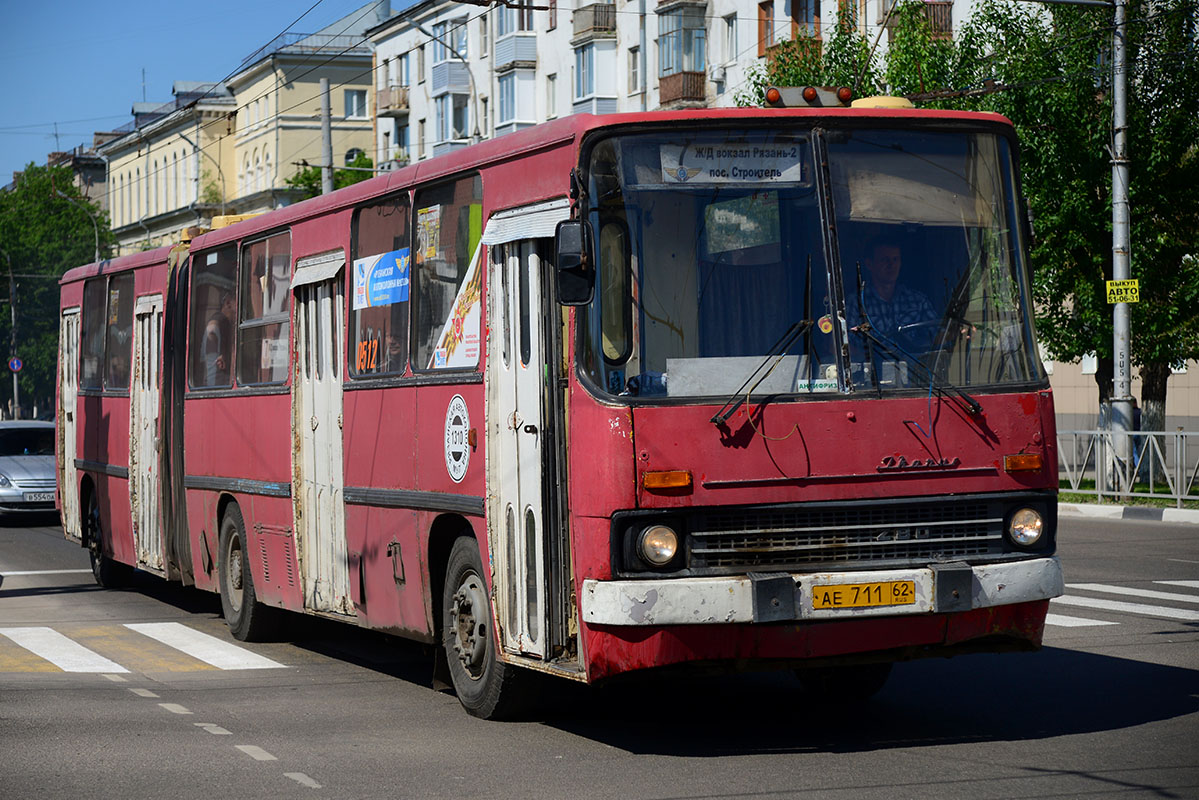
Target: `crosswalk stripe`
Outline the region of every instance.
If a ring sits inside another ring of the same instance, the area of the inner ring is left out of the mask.
[[[1162,585],[1175,586],[1183,588],[1190,588],[1199,589],[1199,581],[1191,580],[1178,580],[1174,581],[1155,581],[1153,582]]]
[[[1074,589],[1112,594],[1128,595],[1146,599],[1150,599],[1199,604],[1199,596],[1149,590],[1127,587],[1099,584],[1082,583],[1084,584],[1066,584],[1066,589]]]
[[[1116,625],[1120,623],[1076,617],[1066,616],[1055,614],[1047,614],[1045,621],[1046,625],[1051,625],[1065,627],[1080,627],[1097,626]]]
[[[48,627],[24,627],[0,629],[0,633],[19,645],[66,672],[97,673],[128,673],[127,669],[89,649],[82,646],[58,632]]]
[[[125,627],[175,648],[197,659],[223,670],[244,669],[265,669],[286,668],[284,665],[212,636],[200,632],[179,623],[126,623]]]
[[[1199,612],[1183,609],[1177,609],[1161,606],[1105,600],[1094,598],[1067,595],[1053,599],[1051,603],[1080,606],[1099,609],[1189,621],[1199,621]]]

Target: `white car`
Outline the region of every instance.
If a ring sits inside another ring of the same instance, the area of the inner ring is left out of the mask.
[[[55,458],[55,425],[50,422],[13,420],[0,422],[0,516],[24,512],[52,512],[55,508],[56,471]]]

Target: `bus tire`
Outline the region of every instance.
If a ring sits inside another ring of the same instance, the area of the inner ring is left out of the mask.
[[[867,701],[883,688],[892,670],[893,664],[888,662],[808,668],[800,668],[795,671],[804,689],[819,701],[831,704],[860,703]]]
[[[460,537],[453,544],[447,563],[442,602],[442,641],[453,686],[461,704],[469,714],[486,719],[504,719],[520,713],[527,705],[527,694],[520,668],[499,661],[496,654],[497,642],[492,623],[492,610],[476,541],[469,537]]]
[[[85,539],[90,559],[92,572],[97,585],[110,589],[120,588],[128,583],[130,571],[128,566],[117,561],[105,553],[105,542],[106,536],[102,525],[98,498],[98,494],[94,489],[87,493],[87,512],[83,522],[85,529]]]
[[[247,553],[247,543],[243,518],[239,507],[234,503],[228,506],[222,518],[219,541],[219,559],[218,566],[221,603],[224,618],[233,636],[240,641],[263,641],[272,627],[274,609],[261,603],[257,599]]]

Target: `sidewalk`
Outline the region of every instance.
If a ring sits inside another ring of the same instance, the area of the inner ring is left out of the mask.
[[[1144,506],[1125,506],[1109,504],[1058,503],[1059,516],[1086,517],[1108,519],[1118,519],[1142,521],[1162,521],[1176,523],[1188,523],[1199,524],[1199,510],[1189,509],[1164,508]]]

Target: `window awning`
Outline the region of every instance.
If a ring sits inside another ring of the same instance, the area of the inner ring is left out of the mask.
[[[498,212],[489,219],[482,238],[483,244],[490,246],[521,240],[553,237],[558,223],[569,218],[570,210],[569,199],[561,198],[529,206]]]

